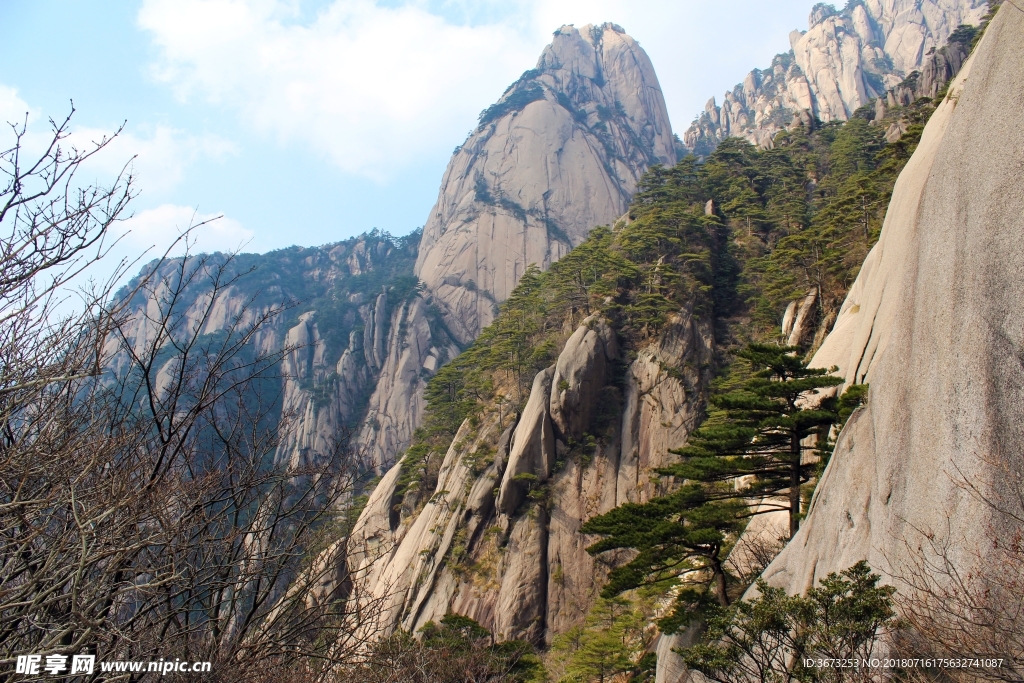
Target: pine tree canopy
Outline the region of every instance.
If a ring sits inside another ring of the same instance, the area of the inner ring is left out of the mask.
[[[795,533],[800,513],[799,487],[811,478],[812,468],[807,452],[817,450],[817,446],[803,446],[808,436],[817,435],[823,444],[830,426],[839,420],[832,401],[822,401],[818,407],[807,407],[801,400],[821,389],[840,385],[845,381],[823,369],[807,367],[797,348],[754,343],[735,354],[749,363],[754,373],[738,390],[711,398],[711,405],[718,410],[718,415],[692,434],[688,445],[672,452],[685,457],[682,462],[658,470],[661,474],[691,481],[710,483],[733,483],[741,477],[747,477],[742,484],[719,488],[712,498],[761,498],[788,492],[790,499],[791,533]]]
[[[587,521],[582,528],[583,533],[604,535],[603,539],[586,548],[594,555],[609,551],[628,548],[637,550],[638,554],[629,562],[612,570],[601,596],[609,598],[629,590],[667,580],[673,580],[689,571],[709,570],[710,580],[685,593],[686,602],[698,603],[708,600],[713,587],[718,603],[727,604],[726,577],[720,561],[720,554],[729,537],[742,530],[746,504],[739,500],[715,501],[711,495],[715,488],[704,484],[689,484],[668,495],[655,498],[644,504],[628,503]]]

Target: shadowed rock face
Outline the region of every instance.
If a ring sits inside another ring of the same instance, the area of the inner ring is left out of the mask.
[[[683,136],[684,146],[697,154],[707,154],[723,139],[737,135],[763,147],[770,147],[774,135],[791,124],[816,117],[826,122],[848,120],[855,110],[898,85],[915,70],[927,69],[932,49],[944,45],[952,32],[961,24],[977,25],[987,9],[985,0],[867,0],[841,12],[819,2],[811,11],[808,30],[791,32],[791,52],[777,56],[769,69],[752,71],[743,82],[726,94],[720,107],[713,97]]]
[[[925,533],[949,544],[950,559],[968,570],[992,548],[992,534],[1001,530],[989,507],[957,483],[969,479],[982,495],[999,495],[1002,484],[1024,471],[1020,445],[1024,440],[1024,321],[1019,308],[1024,295],[1024,193],[1019,178],[1024,165],[1024,126],[1019,115],[1024,103],[1024,12],[1004,6],[927,126],[920,145],[897,182],[880,240],[867,258],[829,337],[813,359],[817,367],[838,366],[849,382],[871,383],[868,404],[854,415],[844,429],[799,533],[765,572],[766,580],[791,592],[803,591],[822,577],[864,559],[896,585],[914,549],[927,545]]]
[[[530,263],[544,269],[584,239],[593,226],[608,224],[625,212],[640,177],[650,164],[675,162],[672,133],[662,93],[649,58],[636,42],[614,23],[577,29],[567,25],[558,30],[536,66],[508,89],[499,101],[482,114],[480,125],[454,154],[443,177],[438,199],[425,226],[415,271],[433,294],[448,328],[461,343],[472,341],[493,318],[496,305],[506,299]]]

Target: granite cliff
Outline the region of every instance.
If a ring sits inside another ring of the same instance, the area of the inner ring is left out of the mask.
[[[438,198],[425,226],[415,271],[435,296],[444,321],[461,344],[469,343],[494,317],[497,305],[506,299],[530,263],[545,269],[582,240],[595,225],[608,225],[625,212],[640,176],[651,164],[673,164],[676,159],[671,128],[661,90],[651,62],[641,47],[616,24],[559,28],[533,70],[525,72],[496,103],[481,113],[480,124],[454,154],[443,177]]]
[[[381,627],[385,633],[398,628],[413,630],[452,611],[471,617],[502,638],[522,638],[549,645],[554,636],[580,624],[597,597],[608,567],[585,552],[590,541],[578,529],[585,520],[627,502],[645,501],[658,488],[649,478],[655,467],[668,463],[668,448],[682,442],[699,420],[710,370],[713,341],[708,324],[681,310],[659,341],[644,348],[625,368],[624,377],[614,381],[610,367],[622,362],[615,331],[599,316],[588,318],[568,337],[554,364],[536,375],[526,404],[514,425],[503,426],[496,410],[464,423],[444,455],[435,486],[419,495],[422,505],[395,510],[402,463],[387,473],[374,491],[353,532],[349,547],[358,549],[344,558],[346,572],[365,581],[363,593],[386,601]],[[621,385],[621,405],[600,444],[570,452],[567,444],[579,444],[594,427],[598,403],[618,394]]]
[[[807,30],[790,33],[791,51],[776,56],[769,69],[751,71],[741,84],[725,94],[720,106],[713,97],[683,135],[684,146],[691,152],[705,156],[725,137],[741,136],[760,146],[770,146],[776,133],[795,123],[807,123],[817,118],[824,122],[848,120],[858,108],[879,97],[883,98],[916,72],[947,68],[945,63],[935,65],[934,51],[944,45],[960,24],[977,25],[988,8],[984,0],[866,0],[848,3],[842,11],[821,2],[811,10]],[[946,60],[959,64],[967,53]]]
[[[879,241],[867,256],[833,327],[810,364],[823,368],[836,367],[848,384],[869,384],[867,400],[843,427],[798,533],[764,571],[762,578],[790,594],[803,594],[831,572],[841,571],[864,559],[899,591],[901,609],[930,611],[925,627],[959,629],[961,647],[972,647],[971,628],[978,628],[984,646],[998,649],[1019,640],[1019,622],[1002,614],[1018,614],[1019,596],[1005,589],[1019,581],[1020,487],[1024,379],[1020,358],[1024,336],[1017,311],[1024,271],[1024,194],[1016,180],[1024,163],[1024,128],[1018,124],[991,129],[1024,106],[1024,11],[1004,6],[932,115],[918,147],[896,183]],[[658,667],[658,683],[705,679],[687,670],[672,647],[688,644],[683,634],[661,639]],[[941,640],[914,639],[910,631],[913,654],[950,646]],[[1020,664],[1009,649],[1011,670]]]
[[[991,535],[994,511],[958,483],[973,481],[985,495],[998,495],[1008,473],[1021,472],[1020,447],[1024,422],[1020,352],[1024,338],[1016,308],[1022,294],[1024,196],[1016,179],[1024,162],[1024,127],[1000,125],[1000,136],[990,135],[991,127],[1024,107],[1024,44],[1024,13],[1011,7],[998,13],[976,51],[927,125],[921,144],[898,181],[879,243],[871,250],[828,338],[813,359],[818,367],[837,365],[848,382],[870,383],[869,402],[848,422],[817,491],[804,527],[764,574],[771,583],[799,592],[824,575],[864,558],[891,577],[906,569],[909,550],[920,547],[925,535],[935,533],[947,538],[965,571]]]

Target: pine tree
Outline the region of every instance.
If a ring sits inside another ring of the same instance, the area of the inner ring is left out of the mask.
[[[701,673],[707,680],[719,683],[762,683],[766,681],[805,681],[809,683],[839,683],[850,680],[862,680],[863,672],[854,668],[806,667],[805,660],[822,658],[837,661],[862,661],[872,655],[880,633],[897,625],[893,604],[894,587],[878,585],[881,577],[862,561],[840,573],[831,573],[804,596],[791,596],[761,580],[757,581],[758,596],[750,600],[738,601],[731,608],[719,610],[708,619],[706,628],[696,643],[680,651],[687,666]]]
[[[710,498],[742,500],[761,499],[785,493],[788,499],[790,537],[796,534],[801,516],[801,487],[813,476],[814,464],[806,454],[816,452],[816,446],[805,445],[808,437],[817,435],[822,442],[838,417],[830,400],[814,408],[803,404],[803,399],[821,389],[840,385],[845,381],[824,369],[810,368],[798,354],[798,348],[754,343],[736,354],[749,363],[753,372],[738,390],[713,398],[711,402],[721,413],[692,434],[688,445],[673,452],[683,456],[683,462],[658,470],[661,474],[708,484],[734,483],[732,487],[719,487]]]
[[[818,435],[824,444],[830,426],[838,420],[832,399],[812,408],[801,401],[809,393],[844,382],[822,369],[809,368],[794,347],[752,344],[737,353],[749,370],[748,376],[740,378],[735,389],[711,400],[718,412],[691,436],[690,444],[676,451],[685,460],[658,472],[686,482],[676,491],[641,504],[626,504],[585,522],[582,532],[605,536],[587,549],[592,555],[626,548],[638,551],[631,561],[612,570],[602,596],[611,597],[631,589],[689,575],[686,585],[678,593],[674,612],[661,621],[663,629],[674,630],[715,604],[728,607],[730,577],[723,566],[725,551],[751,515],[777,508],[762,506],[758,512],[752,510],[756,501],[787,493],[791,536],[797,532],[801,511],[801,488],[815,472],[815,463],[805,455],[817,447],[803,445],[809,436]]]
[[[608,599],[628,590],[676,578],[687,571],[695,571],[695,576],[706,575],[709,580],[702,584],[698,581],[678,593],[679,614],[698,609],[712,600],[723,606],[729,605],[728,577],[723,566],[725,545],[730,537],[742,530],[746,505],[740,500],[710,500],[709,495],[716,488],[701,484],[689,484],[668,495],[655,498],[643,504],[628,503],[587,521],[582,528],[583,533],[602,535],[606,537],[587,548],[589,553],[597,554],[620,549],[634,549],[639,553],[629,562],[612,570],[601,595]]]

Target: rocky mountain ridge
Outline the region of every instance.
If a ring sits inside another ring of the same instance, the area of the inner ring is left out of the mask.
[[[681,138],[687,151],[706,156],[722,139],[739,135],[762,147],[769,147],[776,133],[791,125],[816,119],[826,122],[848,120],[856,110],[900,85],[912,72],[927,69],[935,50],[946,44],[959,25],[977,25],[988,8],[984,0],[860,0],[848,2],[841,12],[821,2],[811,10],[807,30],[790,33],[791,51],[776,56],[768,70],[755,69],[731,91],[726,93],[720,106],[713,97]]]
[[[649,59],[639,45],[616,24],[559,28],[537,63],[481,114],[479,126],[454,154],[442,181],[439,197],[422,233],[395,241],[376,234],[318,248],[284,250],[263,256],[243,254],[240,263],[257,270],[230,289],[219,293],[218,314],[209,320],[192,322],[211,334],[225,327],[254,291],[279,303],[296,300],[295,319],[277,321],[258,341],[265,348],[297,347],[285,360],[282,415],[290,415],[281,454],[290,459],[350,432],[363,464],[384,472],[408,446],[423,414],[425,381],[476,337],[531,263],[546,268],[583,240],[594,225],[609,224],[624,213],[639,178],[651,163],[675,163],[672,134],[660,88]],[[357,293],[348,287],[359,280],[380,280],[374,293],[356,282]],[[145,316],[140,316],[130,334],[145,339]],[[140,312],[155,303],[138,301]],[[415,275],[425,286],[414,291]],[[392,263],[401,252],[401,267]]]
[[[182,328],[210,337],[248,323],[275,307],[286,309],[258,332],[252,344],[265,352],[289,348],[281,363],[280,407],[275,410],[283,428],[277,457],[296,462],[328,449],[340,439],[352,439],[363,468],[376,470],[389,464],[384,458],[400,446],[401,431],[393,429],[393,416],[397,411],[415,421],[422,411],[421,399],[424,380],[459,349],[439,328],[431,329],[429,294],[424,299],[412,273],[419,233],[398,239],[376,232],[316,248],[294,247],[262,255],[255,254],[191,256],[185,264],[176,258],[160,265],[155,281],[167,280],[146,298],[141,296],[130,304],[135,311],[125,332],[141,348],[156,332],[151,322],[158,319],[163,294],[183,273],[191,273],[191,283],[184,289]],[[409,396],[395,390],[389,380],[402,377]],[[378,446],[377,432],[386,432],[393,440]],[[227,268],[219,276],[225,287],[213,282],[220,268]],[[205,309],[212,295],[213,307],[208,316]]]
[[[587,540],[578,530],[582,521],[624,503],[646,500],[655,489],[648,475],[665,462],[668,447],[683,440],[699,419],[707,377],[694,376],[691,385],[665,368],[709,366],[712,342],[708,326],[683,313],[660,342],[646,350],[627,367],[620,428],[585,460],[565,456],[566,442],[592,427],[581,420],[592,414],[608,380],[607,365],[619,359],[614,331],[599,319],[588,319],[571,335],[553,366],[538,374],[518,422],[503,429],[496,415],[486,417],[475,427],[467,420],[444,456],[436,486],[425,494],[425,507],[397,517],[392,508],[401,465],[394,467],[375,489],[352,534],[352,547],[361,549],[345,559],[348,574],[365,578],[366,593],[388,601],[381,626],[386,633],[400,627],[411,631],[452,611],[471,617],[502,638],[521,638],[542,643],[578,624],[596,598],[607,569],[585,551]],[[481,469],[473,465],[482,454],[493,453],[492,461]],[[543,505],[529,494],[539,486],[546,491]]]

